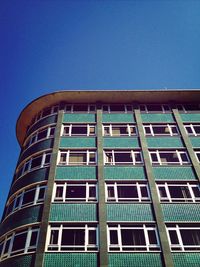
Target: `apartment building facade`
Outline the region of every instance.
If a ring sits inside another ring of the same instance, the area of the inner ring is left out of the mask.
[[[16,131],[21,150],[0,226],[0,267],[8,266],[23,267],[51,267],[55,266],[68,267],[199,267],[200,257],[200,103],[200,90],[176,90],[136,91],[61,91],[42,96],[27,105],[21,113],[17,122]]]

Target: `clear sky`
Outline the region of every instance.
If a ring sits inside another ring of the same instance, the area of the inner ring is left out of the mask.
[[[181,89],[200,88],[200,0],[137,0],[118,0],[114,1],[104,0],[79,0],[0,0],[0,92],[1,106],[0,119],[1,123],[0,142],[1,153],[0,158],[0,215],[5,202],[20,150],[15,137],[15,126],[17,118],[20,112],[29,102],[43,94],[58,90],[77,89],[162,89],[167,88],[172,89],[177,88]]]

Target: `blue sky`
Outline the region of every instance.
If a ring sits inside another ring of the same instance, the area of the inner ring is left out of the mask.
[[[20,149],[17,143],[15,135],[15,124],[20,111],[31,101],[40,95],[59,90],[76,89],[162,89],[167,88],[172,89],[177,88],[181,89],[200,88],[200,1],[188,0],[158,0],[154,1],[150,0],[131,1],[119,0],[114,1],[58,0],[0,0],[0,88],[1,106],[0,119],[1,123],[0,140],[1,155],[0,160],[0,214],[1,214],[11,181]]]

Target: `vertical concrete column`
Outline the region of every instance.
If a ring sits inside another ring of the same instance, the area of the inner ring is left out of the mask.
[[[192,144],[189,137],[186,132],[180,115],[178,111],[178,109],[173,109],[172,111],[175,119],[183,140],[188,153],[192,164],[197,176],[199,183],[200,181],[200,166],[198,161],[196,157],[193,149]]]
[[[164,265],[166,267],[174,267],[174,265],[171,252],[169,243],[167,235],[166,226],[165,226],[163,214],[157,191],[156,186],[153,170],[149,154],[147,142],[146,137],[144,133],[142,122],[142,120],[140,110],[136,109],[135,112],[135,117],[139,135],[144,162],[144,164],[148,181],[151,195],[153,210],[157,226],[160,239],[160,244],[161,246]]]
[[[104,172],[103,151],[103,146],[102,125],[102,111],[101,104],[97,103],[97,116],[96,120],[97,124],[97,154],[98,158],[97,162],[98,166],[97,166],[98,188],[98,209],[99,231],[99,262],[98,266],[101,267],[108,267],[108,257],[107,236],[107,217],[106,213],[105,192],[105,187]]]
[[[59,149],[60,138],[61,130],[63,115],[63,111],[59,111],[57,119],[57,123],[56,128],[54,139],[54,143],[52,151],[51,160],[48,178],[47,185],[46,193],[44,202],[43,209],[42,217],[40,227],[40,233],[39,237],[38,246],[36,252],[35,264],[34,267],[42,267],[43,265],[44,260],[44,256],[46,241],[48,227],[50,211],[51,206],[51,202],[55,176],[57,160]]]

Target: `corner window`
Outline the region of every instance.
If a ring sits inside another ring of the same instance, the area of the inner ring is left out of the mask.
[[[95,134],[95,125],[85,124],[70,124],[66,125],[63,125],[62,132],[62,136],[94,136]]]
[[[53,201],[56,202],[64,202],[73,201],[78,202],[76,201],[92,202],[97,200],[96,185],[97,184],[87,182],[83,183],[66,182],[64,183],[56,183],[54,187]]]
[[[107,165],[140,165],[143,163],[142,156],[140,151],[128,150],[124,151],[116,150],[105,150],[104,153],[104,164]]]
[[[152,164],[155,165],[186,165],[190,163],[190,161],[186,151],[185,151],[176,150],[172,151],[156,150],[154,151],[149,151],[150,156]]]
[[[69,226],[65,225],[55,226],[51,225],[49,228],[49,237],[47,250],[50,251],[66,252],[67,251],[97,251],[97,230],[96,226],[84,225],[79,225]]]
[[[106,201],[108,202],[112,201],[117,202],[127,202],[125,201],[132,202],[132,201],[135,202],[150,201],[149,192],[147,184],[138,183],[125,183],[115,182],[113,183],[107,183],[106,186]]]
[[[172,226],[168,226],[167,228],[169,241],[170,241],[171,250],[174,251],[200,251],[200,228],[195,225],[194,226],[190,225],[183,226],[179,225],[176,225]]]
[[[126,124],[122,125],[116,124],[107,124],[103,125],[103,135],[106,136],[135,136],[137,135],[136,126],[135,126],[131,124]]]
[[[148,124],[150,125],[144,125],[143,128],[144,126],[144,131],[146,135],[153,136],[161,136],[159,135],[172,136],[180,134],[178,132],[178,131],[177,127],[174,125],[164,124],[166,125],[162,124],[164,125]]]
[[[109,250],[110,252],[115,251],[128,252],[149,251],[158,251],[160,250],[157,232],[155,226],[141,225],[133,226],[135,225],[121,225],[119,224],[115,226],[111,226],[113,225],[108,226],[108,244]]]
[[[60,154],[58,164],[61,165],[95,165],[96,163],[96,153],[97,152],[88,150],[84,151],[69,150],[67,151],[60,151]]]

